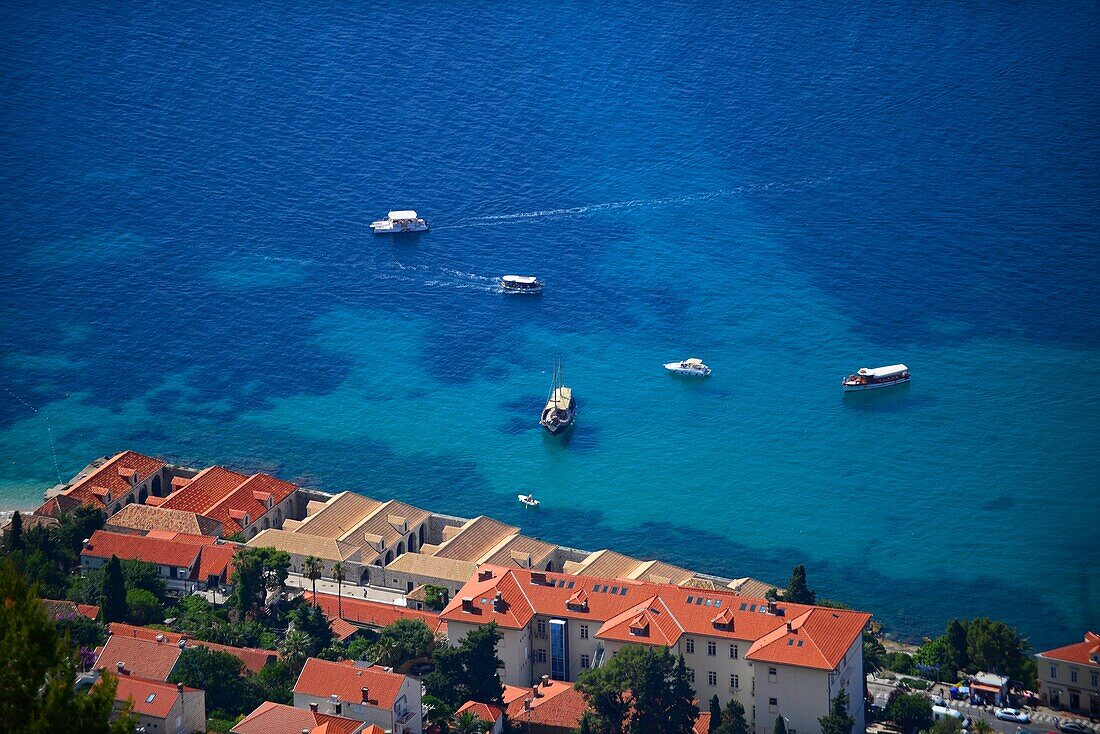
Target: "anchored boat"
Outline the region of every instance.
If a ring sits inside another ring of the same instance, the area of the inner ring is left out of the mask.
[[[530,294],[536,294],[541,292],[543,288],[543,283],[534,276],[505,275],[501,277],[499,282],[502,289],[505,293]]]
[[[666,363],[664,367],[671,372],[675,374],[701,377],[705,377],[711,375],[711,369],[698,358],[690,358],[682,361]]]
[[[370,226],[375,234],[394,234],[420,232],[427,231],[429,227],[428,221],[418,216],[416,211],[410,210],[396,210],[388,212],[387,218],[372,222]]]
[[[541,502],[533,497],[533,495],[521,495],[523,494],[517,496],[519,500],[526,508],[537,508],[540,506]]]
[[[911,378],[908,367],[902,363],[888,366],[873,368],[861,368],[854,374],[848,375],[842,382],[844,392],[867,390],[887,387],[908,382]]]
[[[561,365],[559,361],[555,367],[551,390],[547,401],[540,418],[540,423],[551,435],[558,435],[569,429],[574,423],[576,412],[576,404],[573,398],[571,388],[563,385]]]

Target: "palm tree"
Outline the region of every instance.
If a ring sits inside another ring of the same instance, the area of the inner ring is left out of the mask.
[[[487,723],[478,718],[470,711],[465,711],[455,716],[452,731],[455,734],[482,734],[488,730]]]
[[[974,716],[970,730],[976,734],[993,734],[994,728],[988,721]]]
[[[310,638],[307,634],[300,630],[294,629],[287,634],[280,646],[280,652],[292,669],[299,669],[301,664],[309,657],[311,642]]]
[[[337,584],[338,590],[338,616],[342,619],[342,608],[341,587],[342,583],[346,578],[344,567],[341,561],[333,564],[331,571],[331,575],[333,579]]]
[[[312,580],[313,598],[314,606],[317,606],[316,582],[323,568],[323,563],[318,559],[312,556],[308,556],[303,563],[303,570],[308,577]]]

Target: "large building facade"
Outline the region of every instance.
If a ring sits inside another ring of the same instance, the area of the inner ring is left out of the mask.
[[[1091,631],[1085,633],[1083,641],[1036,654],[1040,696],[1043,703],[1054,708],[1095,716],[1100,715],[1100,634]]]
[[[859,732],[863,730],[863,699],[862,634],[871,617],[865,613],[767,601],[730,592],[627,580],[606,579],[483,565],[440,616],[447,621],[450,644],[457,644],[471,629],[496,621],[503,636],[497,652],[504,664],[500,674],[507,685],[530,686],[546,675],[553,680],[573,681],[587,669],[600,666],[627,644],[661,645],[684,657],[699,701],[705,701],[716,695],[723,704],[733,697],[742,702],[757,734],[771,733],[777,716],[783,716],[792,734],[818,734],[818,718],[828,713],[829,701],[841,691],[847,691]]]

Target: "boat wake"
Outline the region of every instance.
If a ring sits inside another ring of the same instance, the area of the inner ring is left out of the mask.
[[[427,288],[437,288],[478,291],[490,293],[498,293],[502,292],[497,278],[451,268],[437,268],[424,265],[410,265],[394,262],[378,264],[379,270],[392,272],[381,272],[379,278],[386,280],[393,280],[409,283]]]

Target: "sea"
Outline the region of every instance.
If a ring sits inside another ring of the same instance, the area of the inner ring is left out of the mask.
[[[987,616],[1016,625],[1038,649],[1077,641],[1100,623],[1100,11],[1096,2],[416,2],[11,2],[0,10],[0,507],[28,508],[94,458],[129,448],[185,463],[267,471],[324,491],[354,491],[461,516],[490,515],[554,543],[658,558],[703,572],[782,584],[801,563],[818,595],[870,611],[900,639],[939,634],[948,618]],[[550,438],[536,423],[558,359],[579,403],[577,427],[566,440]],[[914,374],[910,385],[845,396],[840,378],[857,369],[901,362]],[[407,207],[429,219],[430,233],[406,237],[371,236],[370,221]],[[547,289],[538,297],[503,296],[495,282],[506,273],[539,275]],[[705,381],[671,377],[662,363],[700,356],[714,369]],[[515,498],[532,491],[543,505],[527,512]]]

